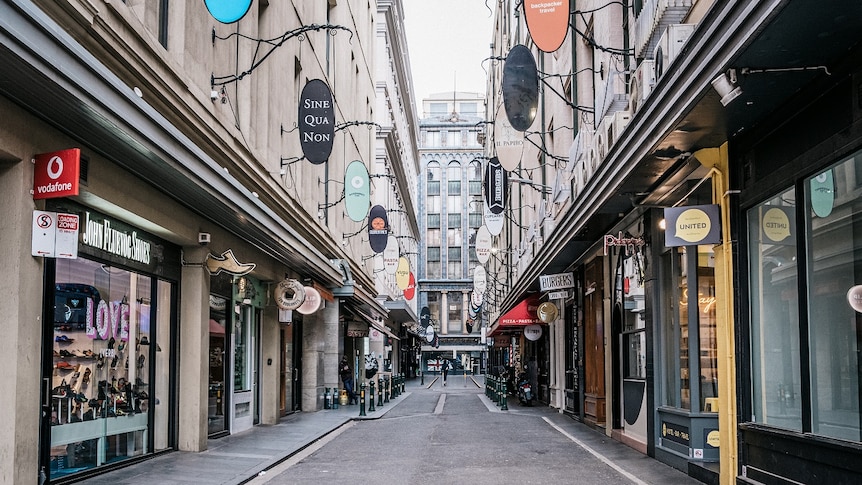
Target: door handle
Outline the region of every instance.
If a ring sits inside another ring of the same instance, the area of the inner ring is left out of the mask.
[[[47,378],[43,378],[43,407],[47,408],[50,407],[51,392],[50,385],[50,378],[45,377]]]

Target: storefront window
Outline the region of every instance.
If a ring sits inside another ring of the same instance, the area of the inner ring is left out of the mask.
[[[749,265],[752,371],[752,421],[797,430],[802,430],[800,361],[798,276],[796,237],[794,227],[796,202],[793,190],[790,189],[748,211],[750,259]]]
[[[154,444],[157,449],[167,448],[168,407],[167,380],[159,380],[159,386],[153,388],[152,369],[161,368],[167,371],[167,361],[158,352],[170,348],[171,285],[131,271],[82,258],[56,260],[53,331],[53,372],[51,378],[51,477],[61,477],[150,452]],[[149,414],[155,405],[155,436],[151,432]],[[153,358],[157,359],[156,365],[150,364]],[[158,393],[150,399],[154,389]],[[158,333],[158,342],[152,339]]]
[[[463,295],[459,292],[450,291],[448,294],[448,333],[459,333],[462,331],[463,313]]]
[[[862,247],[862,205],[859,197],[862,192],[862,181],[857,176],[862,159],[861,155],[847,159],[803,182],[806,203],[805,222],[806,263],[808,271],[807,297],[808,303],[808,328],[812,432],[830,437],[860,441],[860,419],[859,354],[862,337],[862,303]]]

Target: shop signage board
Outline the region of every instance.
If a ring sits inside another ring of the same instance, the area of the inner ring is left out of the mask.
[[[479,265],[474,268],[474,291],[481,293],[485,292],[487,288],[487,274],[484,267]]]
[[[539,83],[537,65],[531,52],[526,46],[517,44],[509,52],[504,63],[502,81],[502,97],[508,119],[514,129],[523,132],[530,128],[534,121],[538,110],[538,101]]]
[[[847,299],[849,304],[853,310],[859,313],[862,313],[862,285],[857,285],[850,288],[847,293]]]
[[[298,124],[301,148],[306,159],[315,164],[320,164],[327,161],[332,151],[333,143],[335,117],[332,94],[327,84],[319,79],[312,79],[306,84],[301,93],[299,109]]]
[[[603,247],[604,255],[608,255],[608,248],[613,247],[620,247],[624,248],[625,254],[634,254],[638,249],[646,244],[644,239],[642,237],[630,236],[624,236],[622,232],[620,232],[616,235],[610,234],[604,236],[603,243]]]
[[[540,291],[547,291],[561,289],[565,289],[574,287],[574,275],[571,271],[567,273],[545,275],[540,275],[539,279],[540,285]]]
[[[537,311],[537,317],[544,323],[550,323],[556,320],[559,316],[559,310],[554,303],[550,302],[543,302],[538,306]]]
[[[570,16],[569,0],[524,0],[523,4],[528,31],[537,47],[544,52],[550,53],[559,49],[566,37],[568,31]]]
[[[345,190],[345,209],[349,218],[355,222],[362,222],[368,214],[370,203],[370,193],[369,174],[365,165],[362,161],[356,160],[347,165],[345,172],[344,184]]]
[[[415,277],[412,271],[409,274],[409,281],[406,288],[403,291],[404,296],[407,301],[413,300],[415,293]]]
[[[795,245],[795,211],[794,207],[779,206],[771,207],[762,212],[761,221],[762,234],[764,242],[780,245]]]
[[[250,273],[256,267],[256,263],[243,263],[239,262],[231,249],[228,249],[220,255],[214,255],[209,252],[205,258],[204,265],[210,274],[217,275],[223,271],[234,276],[241,276]]]
[[[476,233],[474,250],[475,249],[477,259],[480,264],[484,264],[489,260],[492,246],[492,237],[486,225],[482,225],[478,229]]]
[[[665,235],[665,246],[670,247],[709,244],[721,244],[720,221],[720,209],[718,205],[699,205],[697,206],[689,206],[668,208],[664,209],[664,214],[666,226]]]
[[[383,263],[385,272],[390,275],[395,275],[399,264],[400,249],[397,238],[393,235],[389,235],[387,239],[387,244],[383,252]]]
[[[69,149],[35,155],[33,159],[34,167],[34,177],[33,196],[34,200],[65,197],[79,195],[80,161],[80,148]]]
[[[351,320],[347,322],[347,337],[363,338],[369,336],[369,327],[367,323],[358,321]]]
[[[206,7],[210,14],[218,21],[225,24],[233,23],[238,21],[246,15],[250,8],[252,0],[205,0]]]
[[[551,292],[547,295],[549,300],[563,299],[567,299],[570,295],[568,290],[563,290],[561,291],[557,291]]]
[[[486,201],[483,201],[483,211],[485,227],[487,227],[489,232],[492,236],[497,236],[501,234],[504,224],[504,215],[502,212],[496,214],[491,211]]]
[[[31,252],[33,256],[52,257],[64,259],[77,259],[78,249],[79,216],[75,214],[60,213],[34,210],[33,217],[32,248]]]
[[[422,328],[426,328],[430,325],[431,317],[430,309],[426,306],[423,306],[420,311],[419,322]]]
[[[400,257],[398,261],[398,265],[395,274],[396,284],[401,291],[406,290],[409,284],[411,271],[410,266],[409,260],[405,257]]]
[[[543,331],[541,326],[533,324],[534,325],[529,325],[524,327],[524,335],[527,340],[534,341],[538,340],[542,335]]]
[[[389,233],[389,224],[387,212],[381,205],[376,205],[371,208],[368,219],[368,225],[369,243],[372,249],[376,253],[380,253],[384,251],[387,245]]]
[[[812,210],[817,216],[822,218],[830,215],[833,209],[834,203],[834,197],[835,191],[832,168],[811,179],[810,184]]]
[[[306,286],[304,287],[305,293],[305,297],[304,302],[295,310],[299,313],[306,315],[312,314],[318,310],[322,303],[322,298],[319,292],[314,287]]]
[[[689,428],[686,426],[665,421],[662,422],[661,435],[662,439],[665,439],[688,446],[690,442]]]
[[[494,145],[498,159],[505,170],[510,171],[515,170],[520,163],[524,147],[524,133],[513,128],[505,112],[504,104],[501,103],[497,111],[494,123]]]
[[[305,299],[305,292],[304,287],[300,281],[295,279],[286,278],[277,284],[274,294],[274,299],[277,307],[281,310],[295,310],[301,306]]]
[[[507,198],[508,188],[508,175],[504,168],[500,165],[499,161],[496,157],[492,157],[486,166],[484,180],[484,189],[485,201],[490,211],[494,214],[502,214],[505,208],[505,202]]]

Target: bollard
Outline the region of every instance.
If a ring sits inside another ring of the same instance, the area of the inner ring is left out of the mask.
[[[393,381],[392,394],[391,399],[393,399],[397,397],[399,393],[399,387],[398,382],[399,378],[397,374],[393,374]]]
[[[337,387],[336,387],[332,389],[332,404],[331,408],[334,409],[338,409],[339,407],[339,391]]]
[[[363,382],[360,386],[360,412],[359,416],[366,416],[365,408],[366,396],[366,384]]]
[[[496,401],[498,406],[502,405],[502,394],[501,394],[503,379],[504,378],[500,377],[497,382],[496,391],[497,399]]]
[[[401,373],[400,377],[400,381],[401,387],[400,394],[402,394],[407,391],[406,390],[406,377],[404,373]]]
[[[507,403],[507,393],[506,384],[504,381],[502,384],[502,393],[501,397],[502,401],[501,410],[508,410]]]
[[[424,372],[420,371],[420,385],[423,386],[424,386]]]
[[[369,404],[368,411],[371,412],[377,411],[376,410],[374,403],[374,398],[373,398],[375,390],[374,380],[372,378],[369,384],[370,388],[370,393],[372,397]]]
[[[391,375],[389,376],[385,376],[384,379],[385,386],[384,395],[384,403],[388,403],[390,401],[391,385]]]
[[[384,387],[382,374],[378,379],[378,392],[377,397],[378,401],[377,402],[378,406],[382,407],[384,402],[383,399],[383,389]]]
[[[332,407],[332,396],[330,392],[330,388],[326,386],[325,390],[324,399],[324,409],[331,409]]]

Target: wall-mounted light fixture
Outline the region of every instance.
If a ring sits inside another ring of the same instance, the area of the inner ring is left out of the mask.
[[[738,81],[735,69],[729,69],[717,77],[711,82],[712,86],[721,97],[720,101],[723,106],[726,106],[736,98],[743,93],[740,86],[737,85]]]

